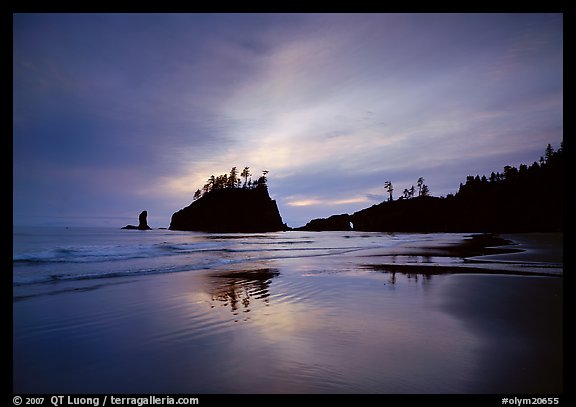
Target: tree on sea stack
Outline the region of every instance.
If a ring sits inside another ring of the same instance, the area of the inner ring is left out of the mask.
[[[229,175],[227,179],[227,186],[231,188],[235,188],[237,185],[237,178],[238,174],[237,167],[232,167],[232,168]]]
[[[267,170],[265,170],[261,172],[263,174],[255,183],[257,188],[267,188],[267,179],[266,175],[270,172]]]
[[[242,187],[246,188],[248,184],[248,178],[251,174],[249,168],[250,167],[244,167],[244,168],[241,174],[240,174],[244,179],[244,186]]]
[[[267,187],[267,179],[266,175],[270,172],[267,170],[262,171],[262,176],[252,182],[250,167],[244,167],[243,171],[239,174],[238,173],[237,167],[232,167],[229,173],[216,176],[212,175],[209,177],[206,183],[202,188],[197,190],[194,195],[194,201],[213,191],[228,189],[252,189],[262,187]],[[242,178],[244,178],[244,182],[242,182]]]

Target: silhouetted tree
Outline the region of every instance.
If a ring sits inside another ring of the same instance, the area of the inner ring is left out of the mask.
[[[419,177],[417,181],[418,192],[418,196],[422,196],[422,190],[424,183],[424,179],[423,177]]]
[[[419,196],[427,197],[425,196],[430,196],[430,194],[429,187],[423,183],[421,191],[421,195]]]
[[[269,171],[265,170],[260,178],[254,181],[249,176],[251,175],[249,167],[245,167],[239,177],[237,167],[232,167],[230,173],[217,176],[211,175],[202,189],[195,192],[194,196],[194,200],[199,199],[204,194],[214,191],[229,188],[249,188],[247,189],[255,188],[259,186],[266,186],[267,180],[266,176]],[[244,178],[244,183],[242,186],[242,178]]]
[[[231,188],[232,188],[236,187],[237,179],[238,176],[237,167],[232,167],[232,168],[228,177],[227,182],[227,186]]]
[[[244,179],[244,188],[248,187],[247,186],[248,180],[248,178],[251,174],[249,168],[250,167],[244,167],[244,168],[241,174],[240,174]]]
[[[216,177],[213,175],[211,175],[204,187],[205,192],[208,192],[214,189],[216,184]]]
[[[266,175],[270,172],[267,170],[265,170],[261,172],[263,174],[256,182],[256,187],[267,187],[267,177]]]
[[[222,174],[224,175],[220,175],[217,177],[215,179],[213,190],[218,190],[226,188],[228,185],[228,175],[226,174]]]
[[[389,201],[390,203],[393,199],[393,186],[391,182],[392,181],[386,181],[384,185],[384,186],[389,194]]]
[[[547,163],[551,160],[554,155],[554,150],[551,145],[552,144],[548,144],[545,151],[545,162],[547,162]]]
[[[504,176],[506,180],[509,180],[515,178],[518,173],[518,171],[515,167],[506,165],[504,168]]]

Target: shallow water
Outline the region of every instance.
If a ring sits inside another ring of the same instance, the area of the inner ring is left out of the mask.
[[[439,275],[391,273],[371,266],[386,264],[446,265],[467,268],[468,262],[443,250],[469,236],[461,234],[392,234],[345,232],[292,232],[261,234],[204,234],[161,230],[141,232],[102,229],[14,231],[14,392],[275,393],[464,393],[476,391],[485,339],[459,315],[446,311],[446,288],[451,286],[451,275]],[[561,272],[557,265],[549,265],[550,274]]]

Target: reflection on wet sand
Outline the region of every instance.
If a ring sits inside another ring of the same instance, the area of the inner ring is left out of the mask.
[[[399,274],[405,275],[409,282],[412,281],[418,283],[420,279],[420,281],[424,284],[428,283],[431,280],[432,276],[431,274],[421,273],[416,273],[404,272]],[[397,281],[397,276],[396,278],[397,271],[389,271],[387,272],[390,276],[388,280],[388,284],[395,286]]]
[[[404,248],[409,251],[398,253],[392,253],[364,256],[367,262],[360,267],[386,273],[392,273],[391,281],[395,281],[395,273],[400,273],[408,277],[417,279],[419,275],[429,279],[431,275],[450,274],[500,274],[536,276],[561,276],[563,267],[561,255],[561,236],[548,236],[547,239],[552,242],[547,249],[538,251],[539,246],[535,245],[536,249],[530,247],[530,238],[537,239],[533,236],[520,236],[525,242],[523,247],[509,248],[514,242],[491,234],[472,235],[458,244],[452,244],[444,246],[429,246],[425,243]],[[386,259],[384,263],[379,261],[375,263],[374,259]],[[518,259],[529,259],[525,262]]]
[[[278,270],[273,268],[265,268],[261,269],[220,272],[215,274],[210,274],[210,292],[213,309],[218,302],[223,306],[230,306],[231,311],[234,315],[238,315],[240,310],[245,313],[250,312],[250,304],[255,300],[262,300],[264,305],[268,306],[269,288],[272,278],[276,277],[280,274]]]
[[[386,273],[399,273],[408,276],[408,278],[421,276],[425,278],[429,278],[434,275],[449,274],[495,274],[500,275],[505,274],[523,276],[561,276],[558,271],[563,269],[552,265],[536,265],[496,264],[479,267],[471,263],[464,263],[457,265],[445,265],[433,264],[429,265],[420,263],[421,264],[365,264],[360,267]]]

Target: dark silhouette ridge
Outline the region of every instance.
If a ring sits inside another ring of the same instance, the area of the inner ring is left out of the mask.
[[[281,231],[289,229],[283,222],[275,201],[271,199],[264,183],[255,188],[245,188],[235,187],[216,189],[211,189],[195,200],[187,207],[180,210],[172,215],[169,230],[203,231],[210,232],[264,232]]]
[[[131,225],[127,225],[121,229],[128,229],[147,230],[151,230],[147,223],[147,211],[145,210],[140,213],[139,218],[139,222],[138,226]]]
[[[311,221],[303,228],[299,228],[299,230],[318,231],[348,231],[353,229],[350,225],[351,220],[351,216],[347,214],[341,214],[339,215],[334,215],[327,218],[315,219]]]
[[[456,195],[449,194],[446,198],[429,196],[429,191],[420,178],[418,185],[419,191],[418,196],[414,197],[413,188],[405,190],[404,196],[396,200],[392,200],[392,184],[388,180],[386,185],[391,197],[384,202],[348,215],[337,215],[324,219],[315,219],[297,230],[321,231],[326,230],[350,230],[350,221],[353,225],[353,230],[365,231],[406,232],[554,232],[563,230],[563,147],[555,152],[549,144],[544,156],[530,166],[520,165],[519,169],[509,166],[504,167],[504,173],[493,173],[489,176],[468,176],[465,184],[461,184]]]

